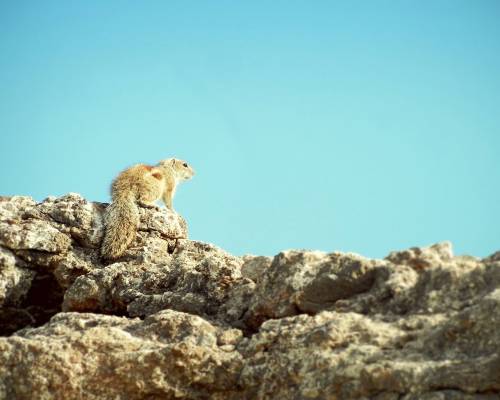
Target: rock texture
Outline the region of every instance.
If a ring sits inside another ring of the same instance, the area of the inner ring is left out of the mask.
[[[453,255],[449,242],[395,252],[379,261],[348,253],[287,250],[273,257],[247,256],[237,258],[210,244],[188,240],[186,223],[181,217],[161,208],[141,209],[141,225],[134,243],[122,258],[111,264],[102,263],[98,251],[103,232],[102,217],[106,204],[88,202],[76,193],[38,203],[27,197],[0,198],[0,399],[346,399],[409,400],[500,399],[500,251],[484,259]]]

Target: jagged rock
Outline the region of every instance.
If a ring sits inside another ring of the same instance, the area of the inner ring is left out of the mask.
[[[266,321],[251,339],[242,342],[238,348],[246,360],[241,376],[241,384],[250,398],[280,398],[287,399],[328,398],[327,394],[334,394],[333,398],[346,399],[374,398],[382,393],[393,394],[398,398],[406,393],[423,393],[435,390],[452,389],[464,394],[487,394],[500,393],[500,335],[498,331],[500,324],[500,288],[474,306],[450,317],[443,314],[428,316],[413,315],[406,318],[388,318],[379,314],[367,316],[355,313],[322,312],[313,317],[304,315]]]
[[[235,257],[211,244],[188,240],[185,220],[173,213],[156,207],[140,208],[141,220],[136,238],[124,256],[112,263],[103,263],[98,253],[103,232],[102,217],[106,204],[89,202],[75,193],[37,203],[26,197],[0,198],[0,335],[8,336],[0,339],[0,399],[175,399],[282,399],[413,400],[498,399],[500,392],[500,251],[483,259],[467,256],[454,257],[449,242],[394,252],[382,260],[373,260],[351,253],[286,250],[274,257],[251,256]]]
[[[215,399],[238,398],[234,394],[239,391],[236,384],[242,361],[240,353],[226,349],[228,344],[218,344],[218,337],[228,336],[225,331],[210,324],[199,317],[168,310],[150,316],[144,320],[81,313],[60,313],[43,327],[22,330],[12,337],[0,339],[0,399],[79,399],[96,400],[117,398],[124,399],[171,399],[176,398],[201,399],[211,398]],[[231,345],[235,345],[240,338],[236,337]]]
[[[287,251],[276,256],[264,275],[251,300],[249,309],[245,315],[245,323],[255,330],[264,321],[271,318],[278,318],[305,313],[313,314],[323,310],[332,309],[338,300],[349,298],[370,289],[375,279],[376,268],[379,263],[353,254],[346,254],[336,253],[326,254],[321,252]],[[267,259],[261,261],[267,264]]]
[[[417,270],[420,270],[431,267],[435,267],[444,263],[449,262],[453,259],[452,246],[450,242],[441,242],[426,248],[421,248],[415,247],[401,251],[392,252],[385,258],[397,265],[408,265]]]
[[[496,262],[482,261],[473,257],[461,256],[449,259],[445,262],[439,261],[435,266],[422,269],[418,266],[412,268],[406,264],[400,265],[391,263],[378,271],[376,280],[371,290],[357,297],[344,300],[336,303],[336,310],[353,311],[373,314],[377,313],[392,314],[404,316],[410,314],[423,314],[450,313],[454,311],[458,311],[475,303],[492,291],[500,284],[500,263]],[[424,254],[437,245],[430,248],[423,248],[419,250]]]
[[[99,254],[99,248],[103,233],[102,216],[107,204],[89,202],[77,194],[71,193],[60,198],[50,197],[38,204],[32,198],[19,196],[0,198],[0,334],[8,334],[27,325],[39,325],[48,321],[51,315],[60,311],[64,292],[80,276],[104,267]],[[123,258],[139,262],[149,258],[154,261],[163,260],[162,254],[166,254],[175,247],[177,240],[187,237],[187,226],[183,218],[170,211],[157,208],[140,209],[141,219],[138,236]]]
[[[101,241],[102,235],[102,212],[104,211],[105,205],[98,203],[92,203],[87,201],[77,194],[72,193],[58,198],[50,197],[43,201],[36,209],[41,215],[48,216],[58,229],[69,236],[72,240],[80,246],[89,248],[98,247]]]
[[[0,335],[9,334],[35,321],[30,314],[22,310],[21,304],[31,287],[35,272],[25,268],[21,268],[16,265],[16,257],[10,250],[0,247]]]
[[[46,222],[37,220],[31,220],[29,221],[24,221],[20,224],[8,223],[0,223],[0,243],[7,248],[14,250],[26,250],[37,251],[47,253],[62,253],[67,252],[71,243],[70,239]]]
[[[484,259],[483,261],[487,263],[490,262],[500,261],[500,251],[498,251],[493,254],[485,258]]]
[[[264,277],[269,267],[271,267],[273,259],[272,257],[260,256],[246,255],[242,257],[243,263],[241,270],[242,276],[251,280],[256,283],[260,283],[262,278]]]
[[[195,241],[179,240],[173,254],[163,254],[162,263],[145,262],[141,263],[129,262],[115,263],[80,277],[74,283],[66,292],[63,307],[64,311],[89,311],[134,316],[145,316],[167,308],[178,310],[208,317],[216,315],[226,299],[231,288],[241,277],[241,260],[226,253],[215,246]]]
[[[7,223],[10,221],[14,223],[25,218],[25,216],[31,214],[37,203],[30,197],[24,196],[14,196],[10,197],[4,196],[0,196],[0,220]]]
[[[27,269],[16,266],[16,257],[10,250],[0,247],[0,307],[6,305],[14,305],[19,304],[20,300],[25,296],[29,289],[35,273]]]

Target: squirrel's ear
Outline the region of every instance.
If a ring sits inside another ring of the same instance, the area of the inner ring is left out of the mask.
[[[172,159],[172,165],[175,165],[176,160],[174,159]]]

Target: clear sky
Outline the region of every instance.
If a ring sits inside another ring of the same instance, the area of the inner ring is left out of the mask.
[[[288,248],[352,251],[371,257],[383,257],[391,250],[452,240],[456,253],[486,256],[500,248],[500,2],[495,0],[361,1],[8,1],[0,0],[0,195],[29,195],[38,200],[75,191],[92,201],[109,201],[108,184],[121,169],[138,162],[151,163],[174,156],[188,160],[198,172],[195,178],[180,187],[173,206],[188,220],[191,238],[214,243],[237,255],[247,253],[271,255]]]

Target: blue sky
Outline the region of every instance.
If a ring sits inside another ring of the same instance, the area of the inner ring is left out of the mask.
[[[223,1],[88,1],[0,2],[0,195],[31,195],[37,200],[76,191],[93,201],[109,201],[108,184],[121,169],[138,162],[151,163],[174,156],[188,160],[197,171],[196,178],[180,187],[173,206],[188,220],[191,238],[216,244],[235,254],[249,253],[271,255],[288,248],[352,251],[371,257],[383,257],[391,250],[451,239],[457,254],[487,255],[500,249],[500,7],[499,1],[257,1],[245,2]]]

